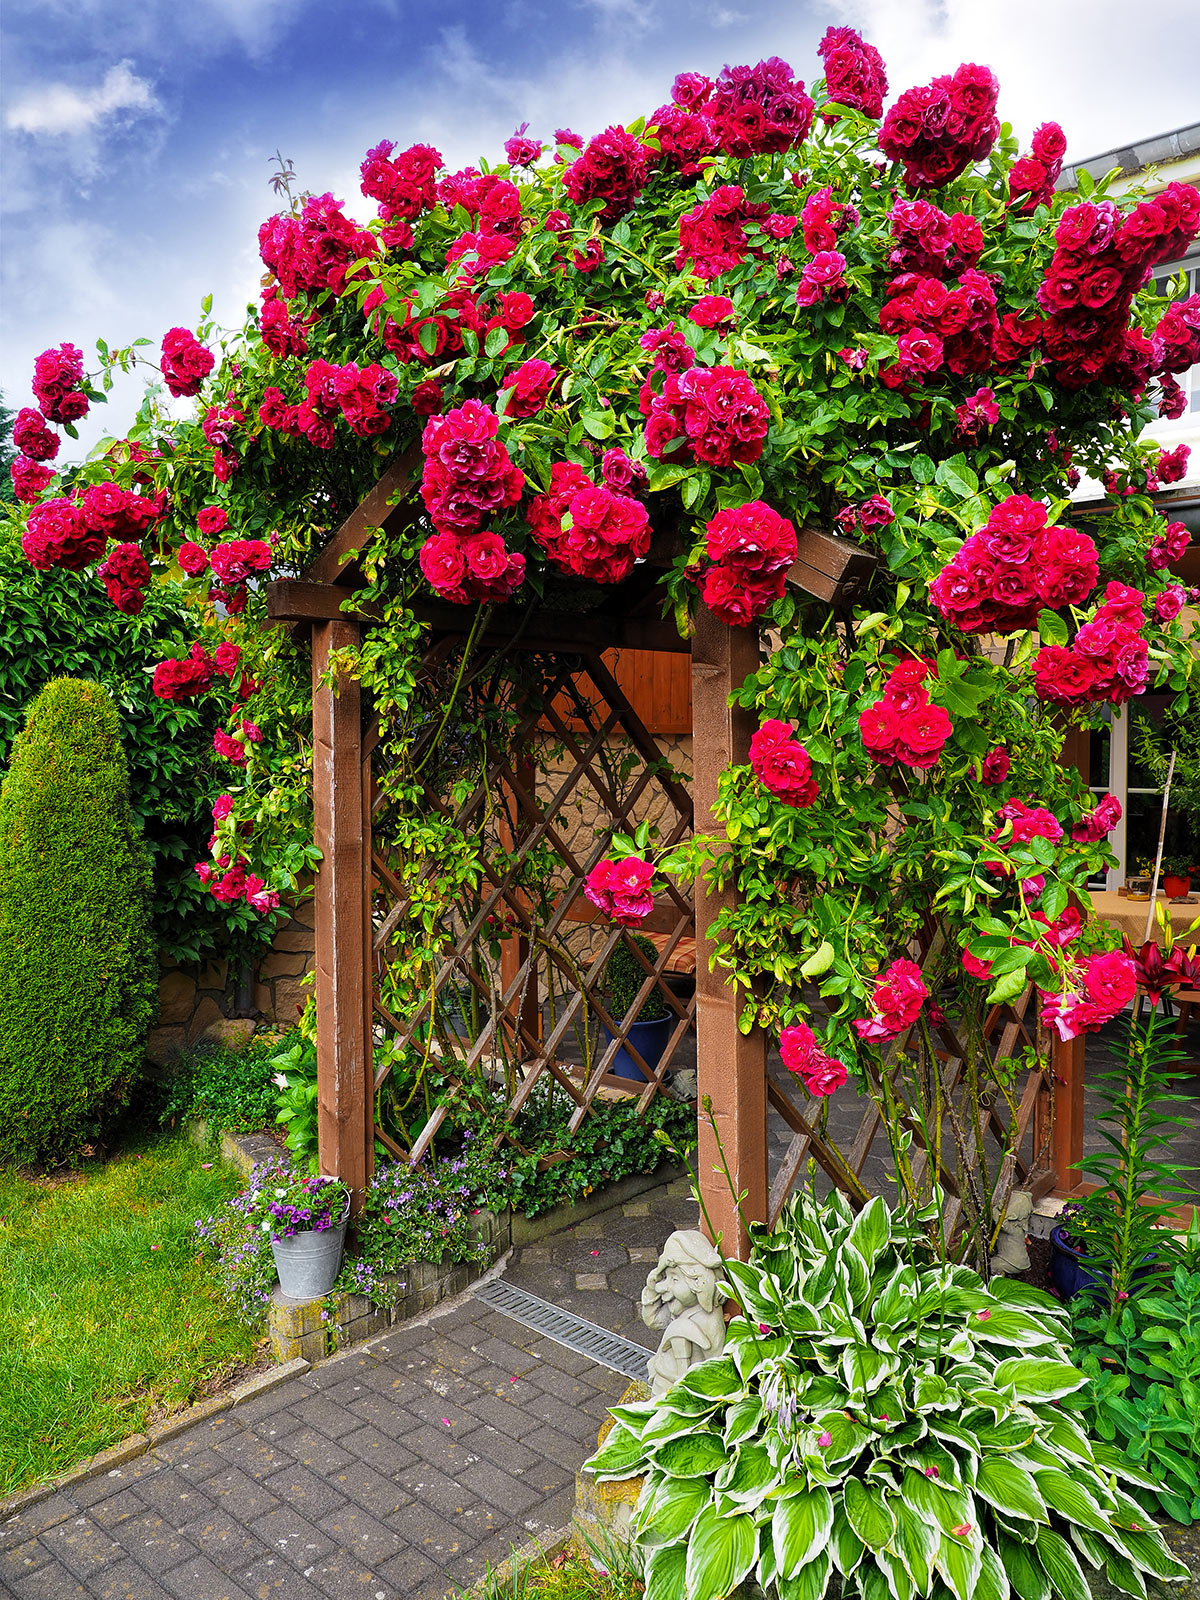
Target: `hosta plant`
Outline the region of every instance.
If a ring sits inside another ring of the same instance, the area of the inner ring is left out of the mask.
[[[1066,1313],[1038,1291],[934,1259],[919,1226],[900,1220],[876,1197],[855,1217],[840,1195],[823,1203],[797,1195],[775,1232],[756,1228],[749,1263],[726,1262],[727,1289],[738,1305],[724,1354],[694,1367],[662,1399],[614,1408],[615,1425],[588,1468],[602,1480],[645,1476],[633,1529],[646,1554],[647,1600],[717,1600],[745,1582],[783,1600],[817,1600],[829,1590],[870,1600],[953,1596],[955,1600],[1089,1600],[1088,1572],[1101,1572],[1123,1592],[1144,1598],[1147,1578],[1177,1581],[1188,1576],[1124,1485],[1139,1479],[1119,1453],[1088,1438],[1057,1404],[1086,1381],[1066,1357]]]

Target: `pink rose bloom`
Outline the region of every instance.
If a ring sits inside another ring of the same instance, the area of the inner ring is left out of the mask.
[[[751,738],[749,751],[751,767],[769,792],[785,804],[798,808],[810,807],[817,799],[818,787],[812,776],[812,763],[804,746],[796,739],[794,725],[775,719],[770,719],[759,727]]]
[[[1001,786],[1007,779],[1010,768],[1010,756],[1005,746],[997,745],[989,751],[982,764],[981,781],[989,786]]]
[[[584,890],[586,898],[612,920],[623,926],[637,927],[654,907],[650,886],[655,870],[652,864],[637,857],[629,857],[617,863],[606,857],[589,873]]]
[[[1161,622],[1167,622],[1178,616],[1184,605],[1186,598],[1186,593],[1181,585],[1175,584],[1162,591],[1155,599],[1155,616]]]
[[[228,817],[232,810],[233,804],[233,798],[231,794],[225,793],[217,797],[211,808],[214,821],[218,822]]]

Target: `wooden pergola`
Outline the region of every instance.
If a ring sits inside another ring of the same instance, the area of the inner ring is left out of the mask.
[[[545,1029],[538,1002],[539,963],[554,963],[545,938],[568,923],[596,920],[581,894],[582,879],[604,846],[584,860],[566,844],[557,811],[581,781],[589,781],[615,826],[626,821],[625,805],[596,774],[595,754],[611,736],[626,739],[661,786],[675,839],[691,828],[719,831],[712,814],[720,775],[731,763],[746,763],[754,718],[729,700],[760,663],[758,630],[730,628],[701,606],[690,642],[659,618],[658,578],[678,548],[669,533],[657,535],[647,562],[585,614],[564,618],[544,609],[498,608],[480,645],[536,654],[554,691],[521,728],[549,723],[571,763],[544,797],[531,776],[503,750],[490,753],[486,777],[507,795],[514,855],[535,846],[554,849],[569,882],[545,926],[535,927],[513,870],[490,872],[456,947],[459,955],[487,917],[501,910],[516,930],[505,943],[499,1011],[463,1052],[466,1069],[486,1070],[499,1041],[521,1059],[518,1077],[501,1085],[513,1120],[540,1078],[573,1100],[572,1129],[586,1117],[597,1093],[631,1090],[608,1069],[644,997],[657,987],[675,1024],[666,1058],[635,1088],[642,1109],[662,1090],[672,1050],[695,1029],[699,1100],[709,1103],[749,1219],[775,1219],[810,1160],[857,1203],[867,1194],[861,1174],[883,1125],[872,1102],[844,1162],[822,1136],[808,1104],[784,1071],[770,1069],[767,1031],[740,1032],[736,994],[711,963],[710,928],[734,892],[697,888],[694,905],[680,890],[661,898],[646,926],[660,936],[656,963],[638,954],[646,979],[626,1020],[609,1016],[598,984],[605,957],[625,935],[606,924],[593,930],[601,946],[575,987],[571,1018]],[[269,588],[270,619],[312,633],[314,833],[322,858],[315,891],[320,1166],[361,1194],[373,1170],[376,1092],[381,1082],[373,1045],[379,1027],[410,1034],[420,1018],[396,1018],[381,1005],[377,983],[404,891],[373,834],[381,799],[372,769],[379,743],[354,678],[329,674],[337,652],[359,644],[374,618],[356,602],[357,558],[375,529],[398,529],[419,515],[414,496],[422,459],[416,446],[397,458],[298,580],[275,580]],[[1044,1039],[1041,1060],[1021,1086],[1014,1130],[991,1108],[991,1130],[1004,1150],[999,1187],[1073,1188],[1071,1165],[1082,1153],[1083,1041],[1055,1047],[1048,1062]],[[613,648],[691,654],[693,773],[691,789],[661,772],[660,754],[601,658]],[[859,547],[824,533],[806,530],[789,581],[845,613],[864,587],[874,559]],[[727,1244],[745,1252],[745,1231],[724,1180],[715,1174],[717,1151],[706,1117],[700,1116],[698,1166],[709,1214]],[[429,626],[431,670],[468,635],[474,611],[430,599],[417,613]],[[1000,1056],[1035,1042],[1028,992],[1019,1003],[993,1008],[986,1030]],[[590,1018],[606,1027],[613,1041],[594,1061],[570,1065],[557,1052],[569,1022]],[[666,983],[672,949],[694,934],[697,955],[695,997],[682,1001]],[[932,1162],[953,1222],[961,1202],[940,1152],[923,1149],[919,1124],[911,1119],[920,1171]],[[768,1169],[768,1111],[781,1118],[791,1139],[773,1181]],[[452,952],[433,985],[477,984],[477,976]],[[951,1087],[964,1053],[947,1026],[939,1037]],[[435,1136],[437,1113],[413,1150],[394,1153],[419,1160]],[[582,674],[588,693],[561,701]],[[460,813],[465,826],[475,814],[469,796]]]

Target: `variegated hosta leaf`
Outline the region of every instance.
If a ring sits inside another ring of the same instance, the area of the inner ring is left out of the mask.
[[[702,1511],[693,1526],[686,1550],[685,1573],[685,1600],[723,1600],[745,1577],[754,1563],[757,1552],[757,1532],[752,1517],[741,1515],[718,1517],[711,1505]]]
[[[647,1543],[659,1544],[669,1540],[683,1539],[702,1509],[711,1501],[711,1484],[707,1478],[672,1478],[656,1474],[647,1484],[640,1498],[634,1522],[635,1531]]]
[[[777,1570],[785,1577],[792,1577],[827,1544],[832,1529],[833,1503],[827,1489],[817,1488],[788,1493],[775,1502],[772,1518],[772,1538]]]

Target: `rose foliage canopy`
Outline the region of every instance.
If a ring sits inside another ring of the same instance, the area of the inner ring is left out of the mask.
[[[397,842],[415,868],[448,864],[414,909],[409,980],[430,969],[417,949],[464,882],[478,882],[477,844],[417,815],[417,785],[405,754],[414,724],[419,600],[518,611],[573,584],[621,584],[648,555],[661,566],[663,603],[685,633],[698,606],[767,640],[761,667],[739,691],[764,730],[751,764],[730,769],[721,781],[721,832],[650,865],[737,883],[740,899],[721,924],[722,962],[745,996],[745,1026],[814,1024],[819,1093],[915,1023],[928,1051],[943,1007],[975,1043],[984,1001],[1015,998],[1032,978],[1064,1037],[1100,1025],[1131,993],[1132,964],[1069,907],[1106,861],[1111,816],[1056,759],[1065,731],[1150,688],[1187,695],[1192,662],[1168,588],[1188,533],[1157,514],[1149,492],[1180,464],[1138,436],[1152,417],[1178,409],[1176,375],[1200,357],[1200,297],[1158,299],[1150,276],[1200,234],[1200,194],[1174,183],[1148,199],[1110,197],[1081,173],[1079,195],[1055,193],[1063,135],[1047,122],[1024,155],[996,113],[998,85],[987,67],[969,64],[886,102],[884,64],[850,29],[834,29],[821,47],[828,78],[804,83],[779,59],[677,79],[665,104],[585,141],[562,129],[548,145],[519,129],[505,163],[448,173],[437,150],[383,141],[363,159],[361,200],[304,194],[260,228],[263,294],[241,333],[173,328],[151,367],[195,412],[171,421],[154,387],[127,434],[60,479],[36,414],[25,423],[23,547],[35,566],[95,567],[121,609],[137,610],[151,569],[182,569],[205,610],[192,655],[161,669],[161,694],[178,701],[225,691],[233,705],[215,748],[228,773],[205,882],[265,910],[291,885],[306,773],[296,706],[306,664],[283,634],[246,627],[263,613],[263,578],[299,572],[399,453],[416,448],[410,519],[363,545],[364,595],[383,616],[353,664],[384,723]],[[786,581],[803,529],[837,533],[874,557],[873,577],[855,607],[835,609]],[[35,397],[45,420],[69,427],[101,393],[67,343],[39,359]],[[1068,496],[1083,472],[1110,490],[1102,515],[1073,521]],[[612,862],[600,896],[636,880],[624,910],[650,902],[645,869]],[[937,932],[924,968],[912,963],[915,936]],[[139,357],[101,349],[104,377]]]

